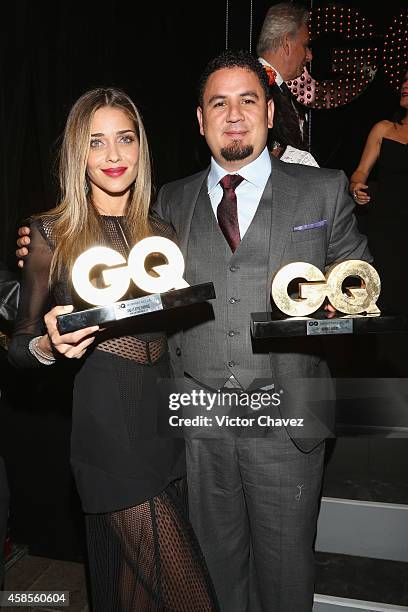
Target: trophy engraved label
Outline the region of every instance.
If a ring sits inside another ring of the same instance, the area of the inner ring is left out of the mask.
[[[163,303],[160,294],[156,294],[132,300],[128,300],[114,304],[115,314],[116,320],[148,313],[160,310],[163,310]]]
[[[306,335],[349,334],[353,334],[353,320],[344,318],[334,318],[326,320],[320,320],[312,319],[307,322],[306,331]]]
[[[86,302],[97,307],[57,316],[58,328],[61,334],[92,325],[106,324],[122,319],[193,304],[215,298],[214,286],[212,282],[191,286],[184,280],[184,258],[178,246],[168,238],[153,236],[139,241],[131,250],[127,262],[123,256],[112,248],[102,246],[92,247],[78,257],[72,269],[72,283],[78,295]],[[152,268],[156,276],[149,273],[145,267],[146,259],[152,255],[161,255],[167,260],[167,264],[157,265]],[[154,294],[122,301],[118,301],[128,292],[131,281],[144,292]],[[91,276],[97,266],[107,266],[100,275],[103,286],[96,285]]]

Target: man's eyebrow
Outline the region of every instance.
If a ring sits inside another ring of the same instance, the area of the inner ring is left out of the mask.
[[[248,91],[240,94],[241,97],[249,97],[247,96],[253,97],[259,99],[259,96],[256,91]]]
[[[122,134],[130,132],[135,133],[137,133],[132,129],[124,129],[126,130],[121,130],[116,132],[116,134]],[[90,135],[92,136],[90,137],[101,137],[105,135],[104,133],[95,133]]]
[[[259,96],[257,92],[255,91],[249,91],[242,94],[240,95],[243,96],[248,96],[253,97],[257,99],[259,99]]]
[[[209,104],[212,103],[217,100],[222,100],[226,98],[226,96],[219,94],[212,96],[208,101]]]
[[[247,91],[239,94],[240,97],[253,97],[259,100],[259,96],[256,91]],[[209,105],[210,104],[217,100],[223,100],[227,98],[229,96],[221,94],[218,94],[213,96],[208,100]]]

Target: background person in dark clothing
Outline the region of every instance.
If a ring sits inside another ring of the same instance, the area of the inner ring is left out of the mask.
[[[308,29],[309,11],[290,2],[284,2],[273,6],[269,9],[265,17],[257,46],[257,52],[261,63],[270,76],[271,93],[273,97],[275,108],[274,124],[270,131],[268,142],[268,149],[279,147],[285,149],[287,145],[304,150],[308,150],[308,129],[307,118],[304,107],[300,105],[290,91],[285,81],[293,80],[301,75],[305,66],[312,58],[312,53],[309,47],[310,42]]]
[[[6,341],[6,337],[5,333],[9,332],[16,315],[19,295],[19,282],[16,278],[7,268],[4,264],[0,262],[0,329],[1,359],[5,355]],[[5,570],[4,565],[5,561],[4,556],[4,547],[7,530],[8,513],[9,503],[9,491],[6,471],[3,457],[1,455],[2,451],[0,447],[0,589],[3,586]]]

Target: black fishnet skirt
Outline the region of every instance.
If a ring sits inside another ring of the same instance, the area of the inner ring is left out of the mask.
[[[181,480],[171,484],[159,495],[139,505],[126,509],[104,514],[86,514],[87,535],[93,606],[93,612],[214,612],[219,610],[215,594],[205,562],[195,535],[187,518],[186,505],[187,498],[185,480]]]

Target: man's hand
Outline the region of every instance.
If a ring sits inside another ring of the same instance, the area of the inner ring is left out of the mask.
[[[26,226],[22,226],[24,227],[19,227],[18,232],[17,246],[20,247],[16,251],[16,256],[18,259],[17,265],[21,268],[24,266],[24,262],[23,258],[28,255],[28,249],[27,247],[30,243],[30,237],[29,239],[30,232],[30,228]]]
[[[328,315],[326,316],[329,318],[334,318],[336,314],[336,309],[332,306],[330,302],[327,302],[325,306],[324,305],[324,310],[327,311]]]
[[[44,321],[46,325],[48,334],[42,338],[43,345],[41,349],[47,351],[52,355],[54,349],[66,358],[81,358],[95,339],[95,335],[90,336],[100,328],[96,326],[89,327],[66,334],[60,336],[57,326],[57,315],[65,314],[70,312],[74,309],[72,305],[66,306],[56,306],[44,316]]]

